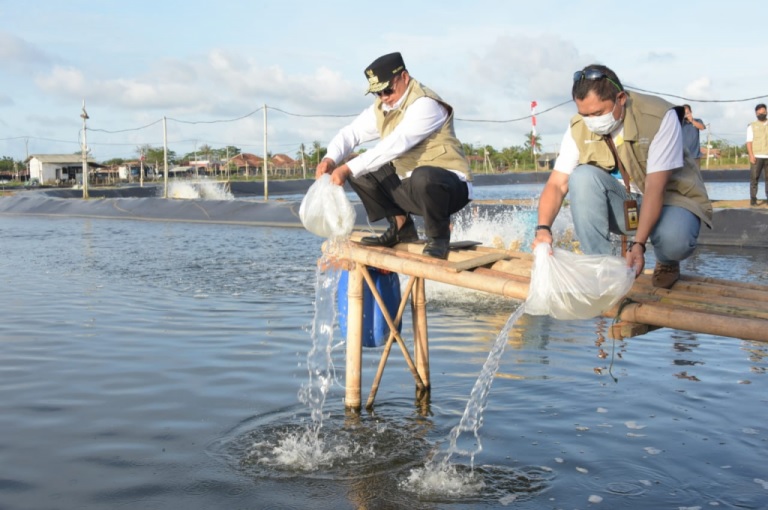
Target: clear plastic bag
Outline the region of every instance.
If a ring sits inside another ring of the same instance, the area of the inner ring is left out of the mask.
[[[303,226],[309,231],[321,237],[327,238],[348,236],[354,227],[356,216],[355,210],[346,195],[343,187],[333,184],[329,174],[325,174],[314,182],[309,188],[300,205],[299,214]]]
[[[580,255],[554,247],[550,255],[550,245],[542,243],[535,248],[529,293],[525,303],[525,312],[532,315],[548,315],[559,320],[578,319],[587,319],[597,316],[614,305],[628,293],[633,284],[635,277],[633,269],[628,267],[624,259],[616,256],[590,255]]]

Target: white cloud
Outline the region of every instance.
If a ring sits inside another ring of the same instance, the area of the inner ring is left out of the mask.
[[[36,46],[17,36],[0,30],[0,65],[12,68],[27,68],[42,65],[47,65],[53,60],[51,56],[41,50]]]

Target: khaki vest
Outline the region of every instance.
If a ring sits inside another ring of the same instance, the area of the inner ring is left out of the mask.
[[[753,134],[752,149],[752,153],[755,155],[768,155],[768,123],[764,123],[759,121],[756,121],[751,124]]]
[[[649,147],[659,129],[664,116],[673,105],[658,97],[632,92],[627,98],[623,128],[623,143],[616,148],[632,182],[644,193]],[[687,209],[701,219],[708,227],[712,226],[712,207],[702,178],[695,161],[692,157],[685,155],[683,167],[672,170],[665,192],[663,201],[664,205],[678,206]],[[611,171],[616,168],[613,155],[607,143],[603,141],[602,137],[589,131],[579,114],[571,119],[572,136],[579,150],[579,164],[590,164]]]
[[[471,180],[471,175],[469,163],[463,152],[461,145],[454,132],[453,121],[454,116],[452,107],[446,103],[435,93],[412,78],[405,93],[406,97],[398,108],[386,112],[383,108],[383,104],[380,99],[376,99],[375,110],[378,130],[382,139],[393,131],[403,118],[406,109],[417,99],[426,96],[440,103],[450,113],[443,126],[411,149],[392,161],[399,176],[404,176],[409,172],[420,166],[434,166],[461,172],[466,176],[467,180]]]

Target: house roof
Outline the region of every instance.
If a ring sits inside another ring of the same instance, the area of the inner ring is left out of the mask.
[[[71,164],[82,163],[82,156],[78,154],[42,154],[38,155],[29,155],[28,161],[34,158],[44,163],[48,163],[57,164],[55,163]],[[89,157],[86,159],[90,163],[94,162],[93,158]]]
[[[250,166],[259,166],[263,164],[263,159],[255,155],[248,153],[242,153],[237,155],[230,158],[230,162],[231,162],[239,166],[245,166],[246,162]]]
[[[275,154],[271,159],[272,163],[277,166],[295,166],[297,162],[292,158],[284,154]]]

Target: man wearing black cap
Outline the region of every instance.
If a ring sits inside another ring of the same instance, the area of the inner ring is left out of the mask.
[[[364,205],[371,222],[386,218],[390,225],[383,235],[361,238],[361,244],[390,247],[402,242],[418,241],[418,235],[411,214],[423,216],[427,242],[422,254],[441,259],[447,258],[450,244],[450,216],[464,207],[472,198],[471,176],[468,162],[454,133],[452,108],[435,93],[410,76],[400,53],[391,53],[378,58],[366,68],[365,75],[369,84],[367,92],[376,95],[374,103],[337,134],[329,144],[327,155],[317,166],[316,177],[329,173],[334,184],[342,185],[348,180]],[[341,165],[357,146],[376,139],[380,141],[372,148]]]

